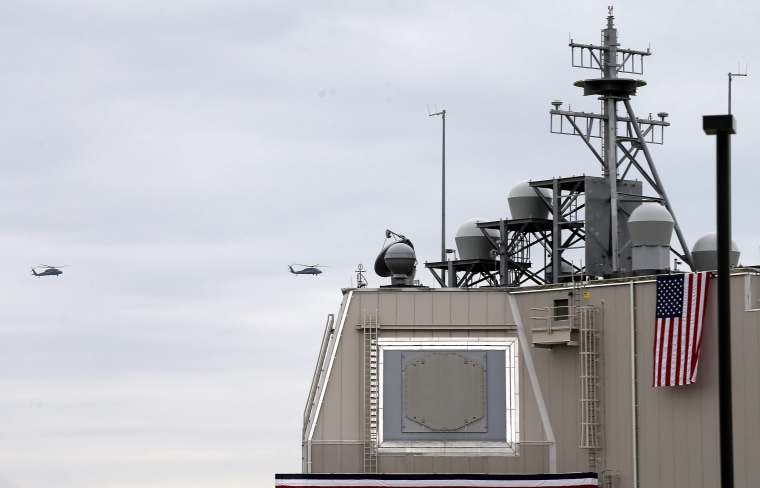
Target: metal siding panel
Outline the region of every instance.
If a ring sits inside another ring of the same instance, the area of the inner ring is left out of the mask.
[[[487,295],[487,317],[485,323],[489,325],[507,325],[507,307],[506,303],[507,299],[506,293],[494,293]]]
[[[448,323],[459,325],[468,325],[472,323],[477,323],[479,309],[471,307],[472,299],[481,294],[459,293],[453,293],[449,296],[451,297],[450,310],[450,322]]]
[[[364,389],[363,391],[364,371],[363,330],[355,328],[352,324],[346,324],[343,331],[343,345],[341,359],[341,428],[340,439],[359,440],[363,439],[364,435],[363,417],[364,413],[363,399]]]
[[[586,467],[580,465],[580,450],[577,445],[580,438],[579,425],[580,421],[579,402],[579,362],[578,347],[565,346],[560,348],[557,355],[561,363],[558,371],[561,383],[558,388],[562,391],[561,416],[562,430],[559,438],[555,427],[555,435],[558,441],[559,471],[579,471]]]
[[[311,472],[316,473],[321,473],[325,472],[325,468],[324,461],[325,457],[324,452],[324,446],[320,445],[313,445],[311,448]]]
[[[342,400],[342,355],[343,345],[340,344],[325,390],[324,400],[319,413],[318,423],[321,428],[322,435],[319,440],[328,440],[340,439]]]
[[[393,311],[395,312],[393,320],[390,324],[397,325],[408,325],[415,324],[415,294],[409,293],[395,293],[396,300]],[[382,321],[381,326],[384,324]]]
[[[415,297],[414,304],[414,325],[433,325],[433,299],[431,293],[409,293]]]
[[[449,462],[448,469],[450,473],[469,473],[469,457],[452,457]]]
[[[546,446],[523,446],[523,453],[521,457],[523,462],[522,472],[527,473],[538,473],[547,472],[548,468],[548,451]]]
[[[497,457],[491,456],[485,458],[485,464],[484,473],[507,473],[507,457]]]
[[[611,307],[605,311],[604,324],[605,343],[609,345],[611,350],[605,350],[605,374],[604,384],[605,388],[612,386],[613,390],[604,398],[611,400],[614,408],[609,417],[605,419],[605,427],[612,428],[612,433],[607,436],[616,464],[628,480],[632,480],[632,452],[631,417],[633,413],[631,386],[631,366],[630,313],[630,286],[606,288],[604,295],[606,303],[611,302]],[[612,370],[606,369],[612,365]],[[641,358],[641,349],[638,354]]]
[[[361,445],[342,445],[340,448],[340,458],[341,472],[359,473],[364,471],[363,446]]]
[[[469,460],[468,473],[474,473],[472,474],[482,473],[486,472],[486,457],[470,457]]]
[[[452,293],[433,293],[432,296],[431,306],[432,318],[434,324],[444,326],[451,325]]]
[[[357,302],[353,304],[351,311],[354,319],[349,323],[352,325],[361,323],[360,319],[364,312],[374,314],[378,312],[380,308],[378,292],[366,292],[364,293],[355,293],[353,300]]]
[[[443,457],[432,457],[433,463],[433,473],[442,474],[446,474],[451,473],[451,458]]]
[[[466,323],[470,325],[479,325],[488,323],[488,303],[490,294],[484,293],[474,293],[466,297],[469,315]]]
[[[760,312],[745,312],[736,299],[740,294],[736,292],[732,305],[732,320],[736,325],[735,314],[740,314],[739,328],[732,329],[732,352],[737,351],[732,364],[734,403],[735,407],[734,411],[735,479],[737,486],[751,486],[755,480],[760,479],[760,467],[757,461],[757,452],[760,445],[760,357]],[[744,287],[738,280],[734,279],[731,286]]]
[[[322,468],[321,472],[325,473],[342,472],[341,455],[340,446],[332,445],[321,445],[322,457],[321,462]]]
[[[415,472],[420,473],[433,473],[433,459],[434,458],[430,457],[423,456],[421,457],[412,458]]]

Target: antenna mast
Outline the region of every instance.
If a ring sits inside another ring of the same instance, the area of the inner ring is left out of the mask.
[[[441,227],[441,262],[446,261],[445,229],[445,187],[446,189],[445,180],[445,122],[446,110],[442,110],[442,111],[430,114],[429,117],[441,115],[442,117],[442,179],[441,177],[442,185],[442,201],[441,208],[442,206]]]
[[[732,81],[733,77],[742,76],[747,77],[746,67],[745,69],[745,73],[733,73],[729,72],[728,75],[728,115],[732,114],[732,88],[731,90],[732,85]]]
[[[657,114],[659,120],[651,118],[641,119],[635,116],[630,100],[638,88],[647,85],[643,80],[619,77],[621,73],[643,75],[643,59],[651,54],[650,50],[642,51],[620,48],[617,30],[614,26],[612,7],[608,7],[607,25],[602,31],[602,45],[596,45],[575,43],[571,38],[572,62],[573,67],[600,70],[601,78],[580,80],[573,84],[584,89],[584,96],[597,96],[602,106],[602,114],[561,110],[561,102],[555,101],[551,111],[551,133],[579,136],[602,166],[603,177],[607,180],[610,204],[609,213],[609,240],[605,247],[609,268],[612,273],[624,271],[620,256],[629,243],[621,242],[619,236],[627,220],[624,203],[637,199],[641,201],[658,201],[664,204],[674,220],[674,227],[682,249],[682,253],[674,252],[683,262],[693,267],[691,255],[661,181],[648,148],[648,144],[662,144],[664,127],[671,125],[664,119],[669,115],[663,111]],[[651,197],[621,194],[619,184],[634,170],[652,187],[657,196]],[[618,115],[618,105],[621,101],[626,111]],[[636,159],[642,153],[645,161],[641,163]],[[624,216],[618,216],[622,209]]]

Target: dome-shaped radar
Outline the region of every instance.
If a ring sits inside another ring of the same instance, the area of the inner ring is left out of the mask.
[[[383,249],[376,259],[374,268],[376,273],[382,277],[391,277],[391,282],[393,286],[406,285],[410,286],[414,284],[414,277],[416,273],[416,255],[413,246],[409,240],[395,242],[390,244]]]
[[[632,211],[628,220],[628,228],[633,246],[669,246],[670,244],[674,227],[674,221],[669,211],[663,206],[657,203],[651,202],[647,202],[640,205]]]
[[[496,241],[499,237],[499,232],[495,229],[481,229],[476,226],[480,222],[485,222],[484,219],[475,218],[467,221],[459,227],[455,237],[455,241],[460,259],[466,260],[473,259],[491,259],[491,252],[494,248],[488,237],[483,234],[483,230]]]
[[[632,245],[631,250],[631,270],[636,273],[648,273],[657,272],[669,268],[670,250],[670,244],[674,227],[674,220],[668,210],[662,205],[652,202],[644,202],[637,207],[631,212],[627,223]]]
[[[385,253],[385,263],[386,265],[393,275],[407,275],[415,269],[416,259],[416,255],[414,249],[405,243],[397,242],[389,247]]]
[[[512,219],[525,219],[530,218],[547,219],[549,215],[549,207],[546,203],[551,204],[551,190],[544,188],[534,188],[530,186],[528,180],[518,183],[510,192],[508,198],[508,203]],[[536,193],[536,189],[540,192],[541,196]]]
[[[692,249],[692,255],[695,271],[703,271],[716,270],[718,258],[717,247],[717,233],[708,233],[696,241]],[[729,260],[732,267],[738,264],[740,255],[740,251],[736,243],[732,240],[732,247]]]

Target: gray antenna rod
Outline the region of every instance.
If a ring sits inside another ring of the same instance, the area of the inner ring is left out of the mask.
[[[728,75],[728,114],[732,114],[732,89],[731,91],[733,77],[742,76],[747,76],[746,67],[745,69],[745,73],[733,73],[729,72]]]
[[[446,110],[442,110],[439,112],[429,114],[430,117],[439,115],[442,116],[442,190],[442,205],[441,228],[441,262],[446,261],[445,229],[445,122]]]

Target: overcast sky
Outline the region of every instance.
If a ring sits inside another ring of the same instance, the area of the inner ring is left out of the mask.
[[[275,472],[299,472],[302,414],[327,314],[338,312],[342,288],[354,285],[357,266],[363,263],[371,287],[387,283],[370,271],[390,229],[414,241],[423,284],[435,284],[423,262],[440,260],[441,174],[441,120],[427,111],[447,110],[447,245],[451,247],[457,228],[469,218],[508,218],[507,193],[520,180],[602,173],[579,138],[549,134],[550,101],[559,99],[575,111],[597,111],[598,103],[572,84],[598,73],[572,68],[569,40],[598,45],[610,1],[279,1],[33,1],[0,3],[0,319],[0,487],[272,487]],[[641,0],[614,5],[621,47],[651,51],[642,77],[648,83],[632,101],[638,116],[669,112],[664,144],[650,149],[688,243],[715,229],[715,140],[702,132],[702,115],[727,112],[728,73],[748,69],[749,76],[733,81],[733,109],[739,132],[733,139],[733,234],[745,264],[759,264],[757,112],[760,99],[758,63],[760,3],[739,0],[722,2]],[[38,264],[67,265],[60,277],[33,278],[28,271]],[[290,263],[327,265],[320,277],[290,275]]]

